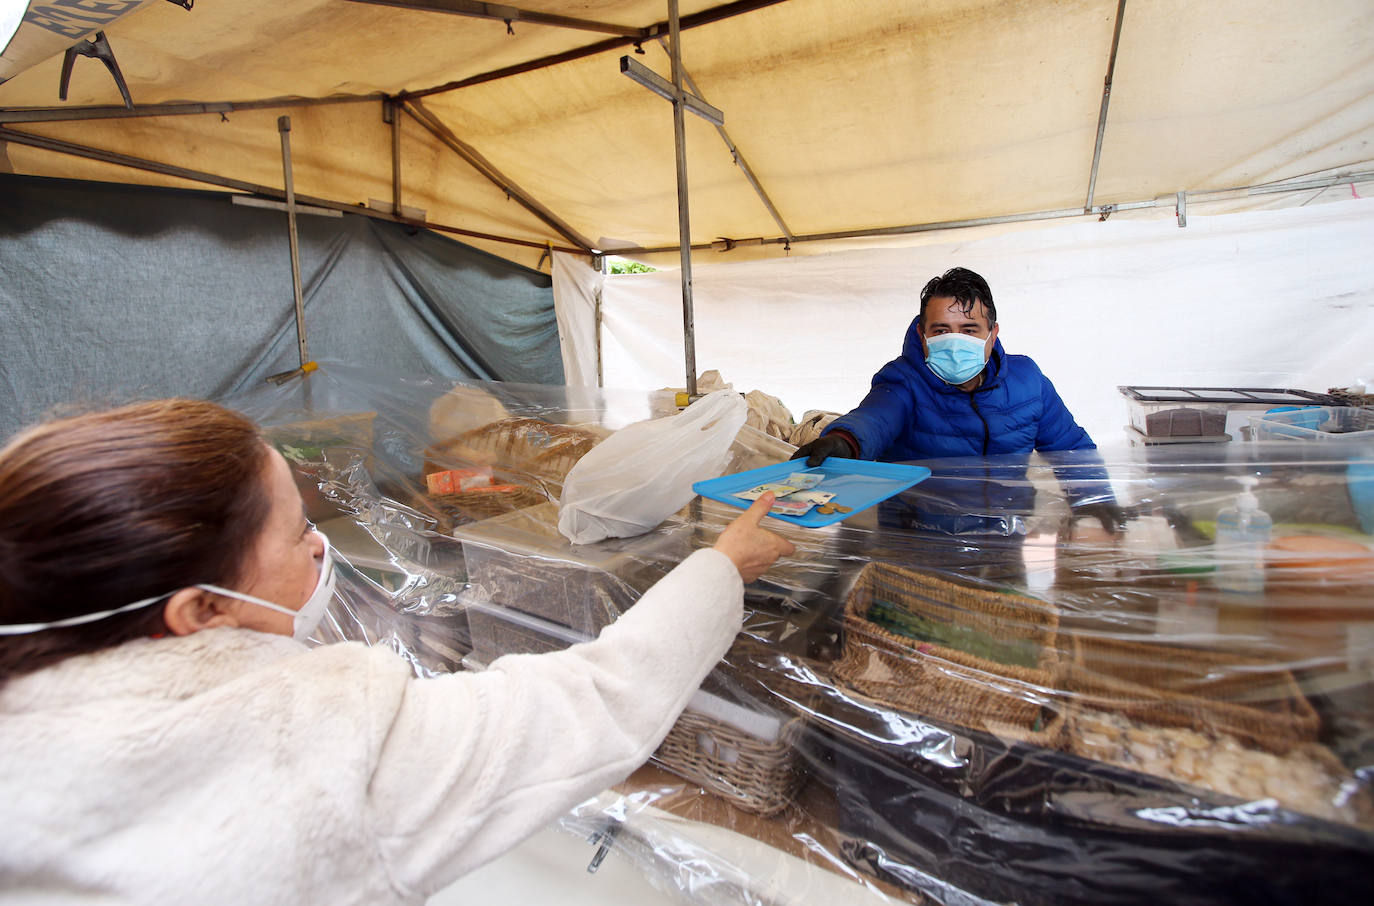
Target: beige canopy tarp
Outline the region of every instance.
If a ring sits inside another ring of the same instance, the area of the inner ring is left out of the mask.
[[[782,239],[1001,217],[1083,211],[1095,171],[1092,206],[1154,204],[1153,216],[1173,216],[1176,193],[1233,207],[1351,196],[1374,165],[1374,6],[1366,0],[1130,0],[795,0],[740,2],[682,0],[684,70],[704,100],[721,110],[734,153],[709,122],[687,115],[686,150],[692,241],[779,239],[761,248],[747,242],[726,257],[783,253]],[[458,238],[508,258],[535,265],[548,242],[564,250],[664,249],[679,242],[672,106],[619,71],[623,55],[670,79],[665,0],[522,0],[510,21],[344,0],[199,0],[190,11],[168,2],[146,2],[104,29],[139,113],[182,101],[211,105],[201,113],[110,118],[88,107],[122,108],[116,83],[97,59],[77,58],[66,103],[58,102],[61,51],[0,84],[0,166],[18,173],[165,185],[204,185],[157,169],[164,164],[214,176],[231,189],[281,192],[284,171],[277,117],[288,114],[295,190],[306,197],[349,205],[393,202],[393,133],[384,116],[388,98],[399,100],[399,195],[406,214],[459,230]],[[1299,193],[1206,195],[1209,191],[1311,177],[1330,177]],[[627,36],[535,22],[520,12],[574,17],[635,34],[643,55]],[[1120,33],[1097,169],[1093,158],[1119,10]],[[151,170],[90,158],[85,148],[154,162]],[[735,160],[741,155],[777,211],[774,218]],[[309,105],[212,106],[287,98],[329,100]],[[792,252],[823,250],[825,242],[792,241]],[[429,6],[494,7],[432,0]]]

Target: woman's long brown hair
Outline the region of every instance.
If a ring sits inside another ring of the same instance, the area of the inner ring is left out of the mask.
[[[0,624],[44,623],[105,610],[201,583],[229,584],[239,577],[269,507],[265,484],[268,450],[256,425],[244,417],[214,403],[172,398],[49,422],[18,433],[0,452]],[[155,605],[80,625],[0,637],[0,682],[64,659],[166,631],[161,607]]]

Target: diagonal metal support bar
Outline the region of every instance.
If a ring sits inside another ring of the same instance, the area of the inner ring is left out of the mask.
[[[604,33],[630,37],[641,37],[641,29],[578,18],[526,10],[503,4],[480,2],[476,0],[351,0],[360,3],[453,14],[467,17],[501,21],[509,25],[519,22]]]
[[[1118,0],[1114,31],[1100,108],[1095,145],[1087,193],[1083,211],[1089,214],[1092,210],[1096,183],[1104,138],[1114,74],[1123,22],[1126,0]]]
[[[403,92],[398,96],[404,99],[420,98],[489,82],[639,44],[670,31],[670,22],[664,21],[639,29],[640,37],[615,37],[577,48],[431,87],[410,92]],[[737,0],[682,17],[679,27],[684,30],[707,25],[787,1],[783,0]]]
[[[177,103],[138,105],[129,110],[122,106],[32,107],[0,108],[0,123],[60,122],[64,121],[194,115],[213,113],[225,114],[240,111],[369,102],[375,102],[386,97],[379,93],[364,95],[352,95],[324,98],[281,98],[253,101]]]
[[[723,123],[716,123],[716,128],[736,164],[752,187],[786,239],[790,242],[794,235],[779,213],[742,153],[731,139]],[[704,101],[704,95],[683,65],[682,75],[686,85],[693,95]],[[666,54],[670,52],[663,39],[659,38],[658,42]]]
[[[412,99],[404,102],[401,107],[423,127],[511,198],[584,252],[591,253],[594,249],[593,243],[515,184],[471,146],[459,139],[451,130],[420,102]]]
[[[190,181],[234,190],[270,199],[284,200],[286,194],[278,188],[214,174],[32,134],[0,126],[0,142],[8,142],[169,176]],[[548,243],[502,236],[424,220],[410,218],[361,206],[318,197],[296,194],[297,212],[305,205],[365,216],[377,220],[402,223],[435,231],[535,249],[544,250],[550,247]],[[587,254],[587,249],[552,245],[553,250],[576,254]]]

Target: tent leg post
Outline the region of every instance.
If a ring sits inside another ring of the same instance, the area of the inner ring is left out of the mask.
[[[278,127],[281,138],[284,176],[285,203],[288,220],[288,230],[294,304],[300,365],[296,372],[302,375],[303,404],[306,411],[313,411],[313,397],[311,383],[308,379],[308,373],[314,369],[314,364],[310,362],[307,345],[303,306],[303,294],[300,274],[298,234],[296,218],[296,207],[290,146],[290,116],[282,115],[278,120]]]
[[[689,400],[697,394],[694,317],[692,290],[691,246],[685,140],[685,101],[683,96],[679,12],[678,0],[668,0],[671,48],[672,78],[674,90],[673,109],[679,224],[686,388]]]
[[[303,296],[300,273],[297,223],[290,143],[291,117],[284,115],[278,118],[278,127],[281,138],[284,178],[285,199],[288,224],[289,243],[299,358],[302,368],[309,360],[303,309]]]
[[[598,388],[604,387],[603,351],[602,338],[603,306],[603,290],[598,286],[595,298],[595,308],[594,312],[597,383]]]
[[[383,120],[391,126],[391,133],[392,210],[393,215],[401,217],[402,197],[401,168],[401,118],[395,101],[389,99],[384,101],[383,114]]]

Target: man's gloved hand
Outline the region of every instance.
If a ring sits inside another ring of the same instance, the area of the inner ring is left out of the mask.
[[[795,460],[803,457],[807,458],[807,467],[813,467],[818,466],[826,459],[832,456],[851,458],[855,455],[855,451],[844,437],[836,432],[822,436],[798,448],[791,458]]]
[[[1124,530],[1127,518],[1127,512],[1112,498],[1089,498],[1072,505],[1072,513],[1075,518],[1092,516],[1099,520],[1104,530],[1113,535],[1118,535]]]

